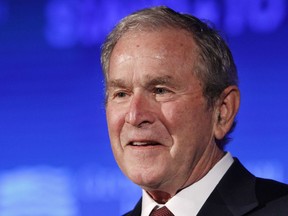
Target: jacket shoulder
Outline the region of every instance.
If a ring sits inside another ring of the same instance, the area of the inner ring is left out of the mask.
[[[256,182],[255,186],[256,191],[256,195],[260,203],[266,203],[271,201],[276,200],[284,196],[288,196],[288,185],[284,183],[279,182],[274,180],[260,178],[256,178]]]
[[[264,179],[260,178],[256,178],[256,194],[258,198],[259,202],[259,206],[250,213],[252,214],[248,214],[246,215],[261,216],[268,216],[272,215],[283,216],[287,216],[288,214],[288,185],[283,183],[278,182],[273,180]]]

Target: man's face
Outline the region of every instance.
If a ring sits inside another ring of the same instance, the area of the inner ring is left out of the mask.
[[[158,190],[174,193],[179,189],[187,185],[201,173],[195,173],[197,169],[202,171],[216,147],[214,140],[214,110],[208,110],[206,101],[203,96],[201,83],[193,74],[193,66],[197,58],[196,46],[190,34],[180,30],[163,29],[158,32],[146,32],[134,31],[126,33],[117,43],[111,55],[109,72],[107,78],[107,105],[106,109],[109,133],[113,152],[117,162],[124,173],[134,182],[149,191]]]

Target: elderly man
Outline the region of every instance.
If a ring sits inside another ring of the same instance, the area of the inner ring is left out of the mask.
[[[232,157],[230,153],[224,151],[224,147],[229,139],[228,135],[235,125],[235,117],[239,108],[240,98],[236,68],[229,48],[217,32],[194,16],[178,13],[166,7],[156,7],[139,11],[123,19],[111,32],[103,46],[101,60],[106,82],[106,110],[109,134],[115,159],[125,175],[143,189],[143,195],[134,210],[126,214],[135,216],[162,215],[174,215],[178,216],[193,215],[228,215],[288,215],[288,186],[274,181],[256,178],[245,169],[237,159]]]

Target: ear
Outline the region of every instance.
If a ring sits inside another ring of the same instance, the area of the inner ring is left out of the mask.
[[[219,98],[216,103],[215,112],[215,122],[214,135],[216,139],[221,140],[229,131],[232,126],[233,123],[236,115],[238,111],[240,103],[240,94],[239,90],[237,86],[228,86],[221,94]]]

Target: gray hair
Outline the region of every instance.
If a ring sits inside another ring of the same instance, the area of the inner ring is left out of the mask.
[[[150,31],[156,31],[164,28],[181,29],[191,33],[191,37],[195,40],[197,46],[198,60],[194,67],[197,78],[202,82],[203,88],[203,94],[207,101],[208,108],[213,107],[218,98],[225,88],[231,85],[235,85],[238,86],[238,79],[237,70],[230,50],[226,43],[217,31],[211,27],[205,22],[191,15],[179,13],[165,6],[160,6],[158,7],[148,8],[135,12],[121,20],[108,36],[102,47],[101,60],[102,67],[106,82],[109,69],[110,57],[115,46],[119,39],[126,33],[133,30]],[[222,149],[228,143],[230,139],[228,136],[233,130],[236,124],[235,120],[230,130],[222,140],[216,140],[217,145]]]

